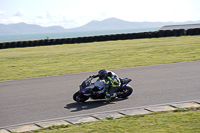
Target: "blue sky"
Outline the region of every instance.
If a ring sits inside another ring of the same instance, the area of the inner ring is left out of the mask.
[[[134,22],[141,22],[145,21],[156,22],[167,22],[171,21],[175,22],[194,21],[200,21],[200,0],[0,0],[0,24],[7,24],[23,22],[31,24],[36,24],[47,27],[48,26],[61,26],[65,28],[72,28],[81,26],[93,20],[101,21],[107,18],[114,17],[124,20]]]

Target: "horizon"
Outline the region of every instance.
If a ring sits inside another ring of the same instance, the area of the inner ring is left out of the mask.
[[[51,27],[59,27],[63,28],[67,30],[68,29],[74,29],[72,28],[66,28],[59,25],[46,26],[42,26],[37,24],[28,23],[24,22],[20,22],[16,23],[4,24],[2,25],[13,25],[23,23],[21,24],[35,25],[46,28]],[[200,20],[196,20],[198,21],[190,21],[176,22],[170,21],[166,22],[162,22],[156,21],[155,22],[156,23],[187,23],[191,22],[191,24],[199,24],[200,22]],[[74,27],[74,28],[78,28],[88,24],[89,23],[93,21],[101,22],[106,20],[109,19],[115,19],[124,21],[129,22],[130,22],[132,21],[128,21],[113,17],[109,18],[107,18],[103,20],[92,20],[89,22],[85,24],[78,27]],[[141,22],[133,21],[132,22],[141,23],[146,22],[150,22],[150,23],[152,22],[150,21],[145,21]],[[189,24],[179,24],[182,25],[191,25]],[[199,23],[194,23],[194,22],[198,22]],[[168,26],[172,26],[170,25],[165,25]],[[153,22],[152,23],[155,23]]]
[[[25,0],[9,0],[11,1],[4,0],[0,0],[0,24],[13,24],[23,22],[29,24],[34,24],[39,25],[43,27],[56,26],[60,26],[66,29],[79,27],[84,25],[92,21],[100,21],[104,20],[108,18],[117,18],[125,21],[134,22],[176,22],[195,21],[199,21],[200,15],[200,7],[199,9],[200,1],[198,0],[167,0],[169,1],[161,0],[139,0],[141,1],[133,0],[94,0],[96,1],[90,0],[50,0],[52,1],[44,0]]]

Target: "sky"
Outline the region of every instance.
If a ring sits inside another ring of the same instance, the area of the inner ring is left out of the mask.
[[[61,26],[67,29],[72,28],[78,27],[84,25],[93,20],[100,21],[109,18],[113,17],[127,21],[134,22],[141,22],[145,21],[154,22],[175,22],[196,21],[200,21],[200,0],[0,0],[0,24],[11,24],[15,23],[24,22],[30,24],[36,24],[44,27],[53,26]]]

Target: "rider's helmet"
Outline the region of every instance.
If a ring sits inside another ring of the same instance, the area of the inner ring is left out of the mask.
[[[101,79],[105,79],[107,76],[107,70],[105,69],[103,69],[98,72],[100,80]]]

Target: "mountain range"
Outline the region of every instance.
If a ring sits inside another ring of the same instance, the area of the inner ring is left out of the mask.
[[[82,26],[76,28],[66,29],[60,26],[40,27],[42,26],[32,24],[28,24],[21,22],[22,23],[12,24],[4,25],[6,24],[0,24],[0,35],[20,34],[30,34],[49,33],[53,33],[70,32],[89,31],[111,30],[113,30],[130,29],[145,28],[153,28],[158,27],[156,28],[162,27],[168,25],[172,25],[189,24],[193,24],[200,23],[200,21],[196,21],[180,22],[133,22],[125,21],[120,19],[114,18],[110,18],[100,21],[92,21]]]

